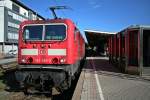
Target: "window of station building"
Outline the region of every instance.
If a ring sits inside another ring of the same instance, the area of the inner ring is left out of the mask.
[[[18,34],[14,32],[8,32],[8,39],[13,39],[18,40]]]
[[[30,10],[28,13],[29,19],[33,20],[31,19],[33,19],[33,14]]]
[[[11,12],[11,14],[9,11],[8,15],[9,13],[9,16],[16,20],[20,21],[20,22],[25,20],[25,18],[20,15],[16,14]]]
[[[18,40],[18,34],[14,34],[14,39]]]
[[[26,16],[26,13],[24,13],[24,16]]]
[[[12,39],[13,35],[12,33],[8,33],[8,39]]]
[[[19,25],[15,23],[9,22],[8,23],[8,27],[12,27],[18,29],[19,27]]]
[[[18,13],[19,13],[20,9],[19,10],[19,6],[17,6],[17,5],[13,3],[12,6],[12,10]]]
[[[13,16],[13,13],[10,11],[8,11],[8,15]]]

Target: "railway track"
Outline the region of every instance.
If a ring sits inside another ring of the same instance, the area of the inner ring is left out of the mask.
[[[10,70],[16,69],[17,63],[17,59],[15,58],[11,58],[7,59],[1,59],[0,62],[0,72],[4,72]]]

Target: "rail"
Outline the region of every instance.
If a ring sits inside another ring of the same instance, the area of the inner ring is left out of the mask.
[[[17,58],[10,58],[8,59],[1,59],[0,62],[0,72],[4,72],[10,70],[15,69],[17,65]]]

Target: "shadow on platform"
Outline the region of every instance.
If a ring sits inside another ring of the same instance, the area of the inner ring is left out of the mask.
[[[107,76],[116,77],[123,79],[134,80],[140,80],[149,81],[147,80],[146,80],[136,75],[131,75],[123,73],[121,73],[121,71],[114,66],[109,63],[109,61],[108,57],[87,57],[86,60],[85,64],[83,68],[83,71],[88,72],[95,74],[95,73],[99,75]]]
[[[88,71],[95,71],[99,72],[100,71],[104,71],[111,72],[120,73],[120,71],[116,68],[110,64],[109,65],[109,61],[108,57],[88,57],[87,56],[85,65],[84,69],[86,69]]]

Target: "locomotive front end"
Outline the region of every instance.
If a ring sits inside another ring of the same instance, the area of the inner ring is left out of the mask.
[[[19,42],[19,59],[18,61],[20,65],[24,65],[25,64],[29,65],[38,64],[65,64],[67,52],[66,47],[66,30],[67,26],[65,24],[61,23],[56,23],[58,24],[45,24],[33,24],[25,25],[23,28],[23,34],[19,34],[21,35],[21,39]]]
[[[67,25],[64,23],[38,23],[38,24],[34,22],[35,23],[30,23],[22,25],[19,35],[19,46],[18,61],[18,65],[19,63],[18,69],[15,74],[16,74],[16,78],[20,83],[21,87],[25,88],[31,86],[32,86],[36,87],[42,91],[48,91],[51,87],[55,86],[56,87],[67,88],[67,87],[63,85],[68,76],[66,72],[69,70],[67,64],[68,63],[67,56]]]
[[[53,19],[55,20],[37,21],[39,20],[33,21],[28,21],[24,22],[20,25],[19,36],[19,40],[18,61],[18,68],[15,74],[16,74],[16,78],[17,80],[20,84],[20,86],[27,89],[29,87],[34,87],[41,91],[47,91],[52,90],[52,87],[54,87],[60,91],[62,91],[62,92],[70,87],[71,85],[72,80],[75,79],[76,73],[77,75],[80,71],[80,63],[81,61],[84,57],[84,40],[81,35],[78,29],[77,29],[72,21],[68,19]]]

